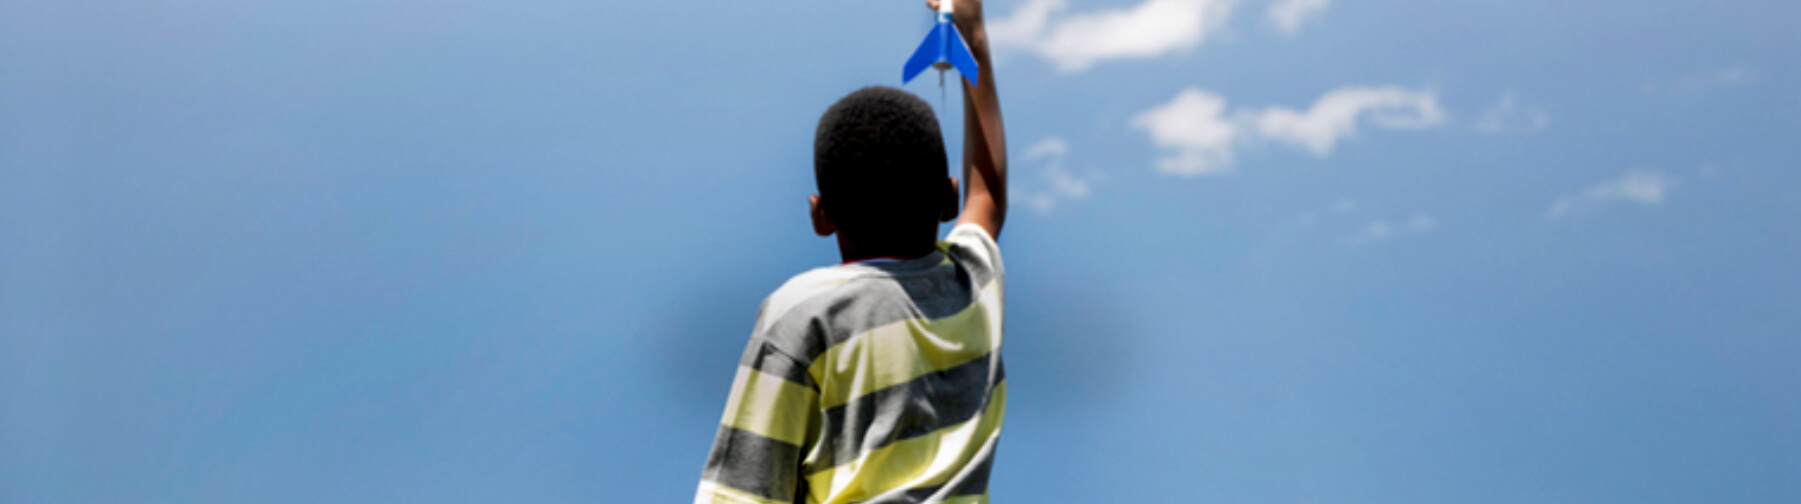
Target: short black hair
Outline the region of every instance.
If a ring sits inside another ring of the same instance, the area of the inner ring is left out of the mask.
[[[815,177],[822,203],[826,214],[846,237],[867,244],[894,242],[928,228],[927,235],[935,235],[944,194],[948,194],[947,157],[939,124],[929,104],[915,95],[893,87],[873,86],[860,89],[835,102],[821,117],[815,136]]]

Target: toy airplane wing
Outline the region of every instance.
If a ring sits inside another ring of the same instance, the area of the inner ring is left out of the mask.
[[[949,36],[948,47],[948,61],[973,86],[978,86],[979,66],[962,37],[954,26],[947,23],[945,33]]]
[[[933,66],[942,59],[940,57],[941,49],[944,44],[941,38],[942,24],[936,24],[928,33],[926,37],[906,63],[903,69],[903,83],[909,82],[924,70]]]
[[[937,68],[942,71],[954,68],[973,86],[978,86],[979,66],[954,24],[950,22],[950,13],[941,11],[936,24],[903,67],[903,82],[909,82],[927,68]]]

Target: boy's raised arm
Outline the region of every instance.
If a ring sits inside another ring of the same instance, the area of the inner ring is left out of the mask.
[[[954,0],[953,20],[964,37],[979,66],[978,86],[971,86],[963,79],[957,79],[964,91],[964,140],[963,179],[966,189],[963,208],[958,223],[972,223],[982,226],[997,241],[1005,219],[1007,208],[1007,158],[1004,129],[984,22],[982,0]],[[927,0],[928,7],[936,10],[939,0]]]

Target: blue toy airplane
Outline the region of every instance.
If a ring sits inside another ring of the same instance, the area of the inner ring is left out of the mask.
[[[909,82],[928,67],[939,69],[940,75],[940,82],[942,85],[944,71],[954,68],[973,86],[978,86],[979,67],[964,40],[952,22],[952,0],[942,0],[938,8],[936,24],[903,67],[903,83]]]

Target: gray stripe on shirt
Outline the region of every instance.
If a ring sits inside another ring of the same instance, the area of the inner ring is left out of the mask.
[[[942,261],[929,269],[898,272],[892,277],[876,273],[846,281],[843,285],[809,299],[790,309],[758,336],[772,346],[808,364],[829,348],[871,329],[910,319],[937,319],[956,314],[976,303],[977,297],[969,272],[958,263]],[[893,263],[878,266],[899,266]]]
[[[703,480],[710,481],[748,493],[779,501],[792,502],[796,494],[802,453],[800,447],[786,442],[766,437],[726,425],[721,425],[702,476]]]
[[[990,389],[1004,379],[1004,367],[999,366],[999,356],[992,353],[948,369],[919,376],[907,382],[872,392],[825,411],[822,417],[821,439],[817,458],[809,468],[809,472],[818,472],[853,460],[865,452],[966,422],[981,415],[992,396]],[[973,390],[985,390],[980,394],[970,393]]]

